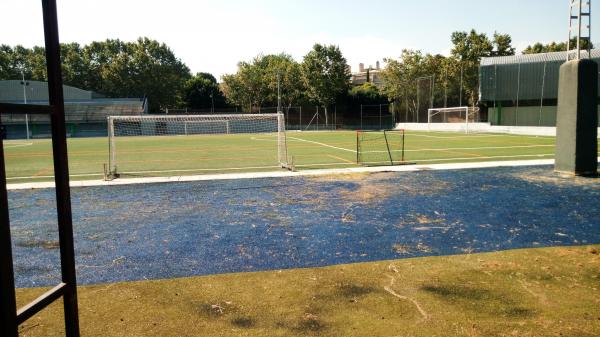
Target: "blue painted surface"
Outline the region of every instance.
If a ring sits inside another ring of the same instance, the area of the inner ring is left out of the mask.
[[[600,211],[596,205],[600,194],[600,179],[568,179],[555,176],[549,167],[506,168],[453,171],[426,171],[415,173],[384,173],[339,180],[335,178],[289,178],[78,188],[72,189],[78,278],[80,285],[135,280],[169,278],[220,273],[320,266],[411,257],[493,251],[517,248],[600,243]],[[10,191],[12,228],[17,287],[53,285],[59,281],[57,240],[53,190]]]

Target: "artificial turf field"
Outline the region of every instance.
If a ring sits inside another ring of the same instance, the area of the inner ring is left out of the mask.
[[[116,143],[118,172],[123,176],[167,176],[280,170],[277,160],[276,136],[267,134],[236,134],[232,135],[212,135],[133,137],[118,138]],[[475,134],[405,131],[405,160],[420,164],[533,159],[551,159],[554,155],[554,137],[547,137],[494,134]],[[287,132],[287,154],[294,167],[300,170],[357,166],[357,137],[354,131]],[[53,173],[50,140],[4,141],[8,183],[44,181],[53,180]],[[108,162],[108,138],[70,138],[68,142],[70,172],[72,180],[102,179],[104,170],[103,165]],[[385,150],[385,145],[373,144],[372,150],[380,156]],[[392,144],[392,151],[398,153],[400,146]]]

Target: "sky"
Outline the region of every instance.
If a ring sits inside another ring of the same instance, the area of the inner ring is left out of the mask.
[[[428,53],[450,54],[451,46],[451,32],[475,29],[491,36],[495,31],[510,34],[518,51],[535,42],[566,41],[568,34],[568,0],[431,0],[425,1],[403,0],[373,0],[369,1],[341,0],[258,0],[253,1],[234,0],[58,0],[59,32],[61,42],[76,42],[83,44],[106,39],[133,41],[142,35],[164,43],[194,72],[210,72],[218,78],[223,74],[236,72],[238,61],[247,61],[260,54],[287,52],[300,62],[316,42],[338,45],[354,71],[361,62],[368,66],[387,58],[397,58],[403,49],[416,49]],[[43,44],[43,31],[40,0],[0,0],[0,44],[31,46]],[[592,27],[600,27],[598,17],[593,16]]]

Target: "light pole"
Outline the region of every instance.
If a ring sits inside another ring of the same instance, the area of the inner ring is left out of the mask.
[[[211,91],[210,97],[211,99],[211,113],[214,113],[214,91]]]
[[[21,85],[23,86],[23,90],[24,104],[27,104],[27,100],[26,87],[29,86],[29,82],[26,82],[25,79],[24,74],[23,67],[20,67],[20,70],[22,77]],[[29,127],[28,114],[25,114],[26,137],[27,140],[29,140]]]
[[[277,101],[277,113],[280,113],[281,111],[281,101],[280,84],[280,74],[278,71],[277,76]]]

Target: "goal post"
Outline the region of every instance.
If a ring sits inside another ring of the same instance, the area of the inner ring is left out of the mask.
[[[194,171],[194,168],[216,171],[220,169],[242,170],[248,167],[261,168],[260,166],[273,165],[284,168],[288,167],[284,116],[281,112],[272,114],[234,114],[212,115],[171,115],[109,116],[107,120],[109,149],[107,179],[114,179],[127,170],[158,172],[162,170],[167,171]],[[137,163],[124,168],[124,163]],[[255,154],[248,152],[255,149]],[[221,166],[219,161],[224,162]]]
[[[405,150],[405,130],[386,130],[382,131],[357,131],[356,136],[357,140],[357,164],[369,166],[386,165],[392,166],[397,165],[402,165],[413,164],[406,161]]]
[[[479,121],[479,108],[475,107],[451,107],[449,108],[436,108],[428,109],[428,128],[432,129],[434,125],[448,124],[448,131],[455,130],[457,125],[463,125],[457,128],[467,133],[470,131],[470,125]],[[440,129],[437,126],[436,129]]]

